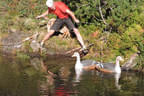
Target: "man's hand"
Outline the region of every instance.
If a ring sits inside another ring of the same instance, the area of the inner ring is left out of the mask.
[[[75,19],[76,24],[77,23],[81,23],[80,22],[78,19]]]
[[[43,16],[40,15],[35,18],[38,19],[39,19]]]
[[[41,16],[37,16],[36,19],[44,18],[44,19],[48,20],[49,18],[45,16],[46,17]]]
[[[47,11],[43,13],[43,14],[36,17],[36,19],[45,18],[46,18],[46,14],[47,16],[49,12],[47,9]]]
[[[75,16],[73,12],[67,9],[66,12],[67,13],[69,14],[76,23],[80,23],[80,22]]]

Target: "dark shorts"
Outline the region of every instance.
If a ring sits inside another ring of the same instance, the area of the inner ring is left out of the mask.
[[[57,18],[55,22],[50,29],[52,30],[59,31],[65,24],[71,33],[72,30],[73,32],[73,30],[75,27],[71,19],[70,18],[62,19]]]

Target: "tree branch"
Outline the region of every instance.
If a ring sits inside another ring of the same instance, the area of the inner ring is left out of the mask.
[[[108,25],[105,20],[102,13],[100,1],[99,3],[99,10],[102,20],[106,26],[107,25]]]

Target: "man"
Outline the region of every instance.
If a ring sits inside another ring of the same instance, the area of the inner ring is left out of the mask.
[[[53,35],[55,31],[59,31],[61,27],[65,24],[68,28],[69,30],[74,32],[76,36],[76,37],[80,44],[82,48],[82,50],[86,49],[86,45],[85,47],[84,42],[81,36],[79,31],[78,30],[74,25],[71,20],[70,17],[70,15],[72,19],[77,23],[79,23],[79,21],[75,16],[73,12],[69,9],[69,7],[62,2],[61,1],[53,2],[53,0],[47,0],[46,3],[47,7],[48,5],[48,10],[41,15],[40,15],[35,18],[45,18],[47,14],[48,15],[50,13],[54,14],[58,17],[57,18],[55,22],[50,29],[50,30],[47,34],[43,39],[41,42],[41,46],[43,46],[44,42],[50,38],[50,36],[52,36]]]

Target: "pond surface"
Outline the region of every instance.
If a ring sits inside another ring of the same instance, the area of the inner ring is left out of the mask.
[[[75,62],[75,59],[62,56],[47,56],[47,58],[41,58],[35,57],[31,58],[31,60],[24,59],[20,59],[13,57],[4,56],[0,56],[0,96],[144,96],[144,74],[140,73],[124,72],[121,73],[123,74],[105,74],[99,73],[95,71],[83,72],[80,76],[75,74],[74,66]]]

